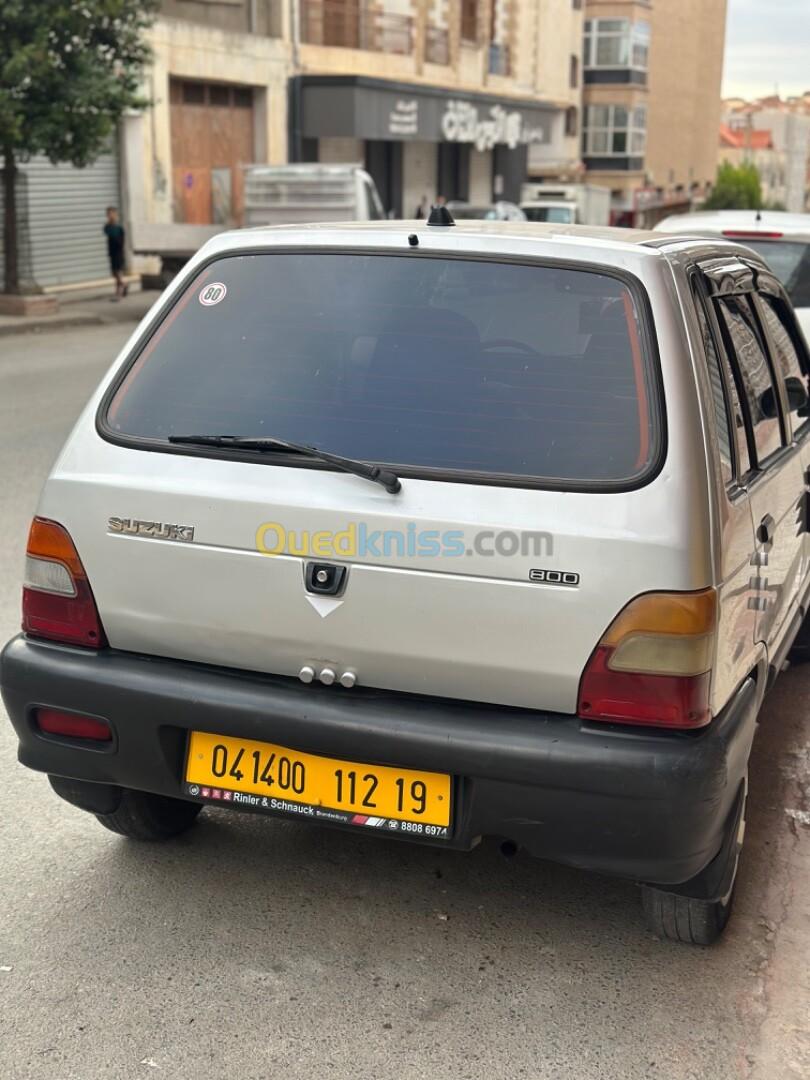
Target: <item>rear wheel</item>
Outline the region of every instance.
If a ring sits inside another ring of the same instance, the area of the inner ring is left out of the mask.
[[[657,936],[689,944],[712,945],[721,935],[729,919],[734,892],[733,888],[727,900],[703,900],[672,893],[650,886],[642,886],[642,903],[646,927]]]
[[[129,789],[122,789],[118,807],[110,813],[96,814],[97,819],[105,828],[131,839],[143,841],[163,841],[183,833],[193,825],[202,807],[198,804]]]
[[[689,883],[674,890],[670,890],[652,885],[642,885],[642,907],[647,928],[658,937],[689,944],[710,945],[717,941],[722,934],[730,918],[737,880],[739,861],[744,837],[747,782],[746,775],[737,803],[737,807],[721,851],[708,867]]]
[[[791,664],[798,664],[806,662],[810,659],[810,616],[807,616],[804,620],[788,654]]]

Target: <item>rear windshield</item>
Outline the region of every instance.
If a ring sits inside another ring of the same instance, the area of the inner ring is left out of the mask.
[[[770,240],[758,240],[747,236],[739,242],[753,249],[765,259],[783,285],[795,307],[810,307],[810,245],[806,243]]]
[[[171,434],[271,436],[372,462],[424,469],[560,481],[628,481],[646,472],[657,453],[650,359],[633,296],[624,282],[602,273],[499,262],[352,253],[265,253],[221,259],[207,267],[188,287],[121,382],[107,411],[107,428],[120,435],[163,441]]]

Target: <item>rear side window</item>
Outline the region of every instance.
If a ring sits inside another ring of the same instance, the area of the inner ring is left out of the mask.
[[[808,389],[807,375],[803,369],[802,362],[791,334],[784,320],[785,316],[784,306],[782,302],[768,295],[760,294],[762,316],[772,343],[775,363],[783,378],[797,378]],[[809,420],[794,416],[793,421],[794,430],[804,426]]]
[[[717,304],[720,319],[724,323],[736,359],[744,396],[749,413],[758,463],[765,461],[783,446],[782,432],[777,404],[778,397],[768,362],[748,299],[744,296],[732,296],[721,299]]]
[[[114,434],[164,442],[169,434],[222,434],[275,437],[374,462],[453,473],[585,483],[637,481],[657,460],[660,436],[652,364],[645,331],[633,293],[622,280],[597,272],[485,261],[346,253],[276,253],[225,258],[210,265],[190,285],[118,386],[108,410],[106,427]]]

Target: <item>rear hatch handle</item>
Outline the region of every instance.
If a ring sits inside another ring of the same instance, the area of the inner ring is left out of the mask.
[[[395,473],[378,465],[339,455],[310,446],[268,436],[259,437],[239,436],[221,434],[213,435],[190,435],[168,435],[168,441],[173,444],[197,445],[268,452],[278,451],[298,454],[322,461],[346,472],[379,484],[392,494],[398,493],[401,489],[401,482]]]

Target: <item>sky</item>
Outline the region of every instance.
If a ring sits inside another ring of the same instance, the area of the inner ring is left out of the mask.
[[[727,33],[723,88],[724,96],[756,97],[774,93],[776,87],[783,97],[810,89],[810,0],[728,0]]]

